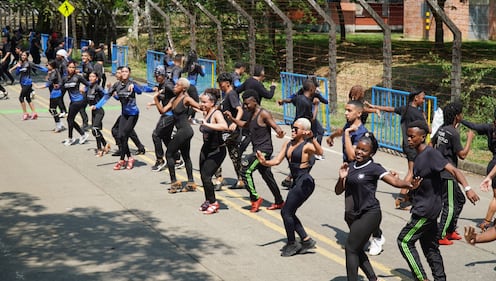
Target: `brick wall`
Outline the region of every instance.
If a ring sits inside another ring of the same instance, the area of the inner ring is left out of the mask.
[[[407,38],[415,38],[420,39],[424,38],[425,22],[425,18],[421,15],[424,1],[416,0],[405,0],[404,5],[405,6],[404,13],[404,36]],[[447,15],[456,25],[460,30],[462,34],[462,39],[465,40],[469,39],[469,1],[462,2],[459,0],[447,0],[445,6],[445,11]],[[431,18],[432,18],[428,35],[428,40],[434,40],[435,32],[435,22],[431,13]],[[492,8],[492,33],[495,37],[495,12],[494,12],[496,0],[491,0]],[[453,36],[452,33],[446,25],[444,25],[444,40],[449,41],[453,40]]]

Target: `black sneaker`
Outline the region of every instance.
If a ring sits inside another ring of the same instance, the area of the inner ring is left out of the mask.
[[[157,172],[161,171],[166,165],[166,162],[162,159],[158,159],[155,163],[154,167],[153,165],[151,169],[151,170]]]
[[[291,180],[287,178],[285,178],[281,183],[282,186],[288,188],[288,189],[291,188],[292,184],[292,180]]]
[[[114,156],[120,156],[120,150],[116,150],[115,152],[110,155]]]
[[[294,241],[285,245],[282,249],[282,251],[281,256],[286,257],[292,256],[296,254],[301,250],[302,246],[298,241]]]
[[[301,248],[299,252],[301,254],[305,254],[303,253],[309,252],[307,251],[316,247],[316,241],[311,238],[305,241],[302,240],[301,243]]]
[[[146,152],[145,148],[143,147],[139,148],[135,153],[135,155],[144,155]]]

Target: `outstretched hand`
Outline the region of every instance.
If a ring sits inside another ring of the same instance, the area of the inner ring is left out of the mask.
[[[464,235],[466,242],[472,245],[475,245],[476,241],[476,237],[477,235],[474,227],[472,226],[465,226],[464,229],[465,230]]]

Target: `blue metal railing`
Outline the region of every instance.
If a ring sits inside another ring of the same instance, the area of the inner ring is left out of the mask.
[[[202,67],[205,73],[204,77],[199,76],[196,86],[197,90],[200,94],[207,88],[214,88],[216,80],[216,61],[214,60],[203,59],[199,58],[198,62]],[[156,85],[154,74],[154,69],[159,65],[164,65],[165,53],[151,50],[148,50],[146,59],[147,63],[147,68],[146,75],[147,83],[150,87]]]
[[[86,48],[89,44],[89,40],[85,39],[82,39],[80,42],[80,47],[81,51],[85,46]]]
[[[127,66],[128,64],[128,46],[124,46],[114,45],[112,43],[112,74],[115,74],[118,67],[121,66]]]
[[[147,50],[147,54],[146,59],[147,67],[146,76],[147,82],[149,86],[153,86],[156,85],[154,74],[154,70],[157,66],[161,65],[165,65],[164,64],[165,53],[151,50]]]
[[[215,88],[216,86],[216,62],[215,60],[211,60],[199,58],[198,62],[202,67],[205,73],[204,77],[199,76],[198,78],[196,87],[199,94],[203,93],[205,89],[210,88]]]
[[[281,81],[282,95],[282,99],[285,99],[298,92],[302,87],[303,83],[308,77],[308,75],[299,74],[286,72],[281,72],[280,75]],[[330,110],[328,104],[320,103],[318,112],[317,119],[322,125],[325,131],[324,135],[329,135],[331,131],[330,124]],[[290,104],[283,104],[283,124],[292,124],[294,121],[294,117],[296,113],[296,109],[294,105]],[[328,79],[321,77],[316,77],[319,84],[319,89],[320,93],[325,99],[329,100],[328,85]]]
[[[382,112],[380,117],[372,113],[371,130],[376,137],[380,146],[402,152],[402,143],[403,137],[400,123],[401,119],[401,116],[392,112]],[[394,107],[398,107],[407,105],[409,92],[379,87],[372,87],[372,96],[371,103],[375,105]],[[432,121],[434,112],[437,110],[437,98],[433,96],[427,96],[426,94],[424,104],[422,109],[425,114],[427,122],[430,125]]]

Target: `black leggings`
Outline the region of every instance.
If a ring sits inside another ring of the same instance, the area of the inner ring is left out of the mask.
[[[226,147],[224,146],[219,147],[213,150],[209,149],[204,143],[201,150],[199,164],[202,183],[204,190],[205,198],[211,203],[217,202],[216,201],[214,186],[212,182],[212,177],[220,166],[224,160],[226,156]]]
[[[50,98],[49,105],[49,111],[50,113],[53,117],[55,122],[58,123],[60,120],[59,113],[58,115],[57,107],[59,104],[61,97],[56,97],[58,98]]]
[[[104,117],[105,113],[103,108],[99,108],[99,109],[92,110],[92,132],[93,136],[95,136],[97,143],[97,149],[99,150],[106,146],[108,144],[107,143],[101,132],[103,126],[102,121]]]
[[[156,159],[163,159],[164,155],[164,152],[163,148],[162,143],[167,147],[171,140],[172,133],[174,128],[174,117],[171,115],[161,115],[159,120],[152,134],[153,144],[154,142],[155,153]]]
[[[120,140],[120,160],[124,160],[126,156],[130,159],[131,156],[128,143],[129,138],[134,129],[139,117],[139,115],[126,115],[122,114],[120,118],[119,127],[119,133],[118,133]]]
[[[348,223],[350,230],[345,246],[347,278],[352,281],[358,280],[358,268],[362,269],[369,280],[376,280],[377,278],[368,258],[368,257],[364,250],[364,247],[372,233],[378,229],[382,218],[381,209],[374,209],[367,211],[360,216],[355,218],[354,220]]]
[[[192,128],[188,125],[183,125],[183,128],[179,128],[174,136],[167,146],[166,156],[168,169],[169,171],[171,182],[172,183],[176,182],[177,180],[175,172],[175,156],[179,150],[181,154],[184,161],[188,179],[189,183],[194,181],[192,168],[192,164],[190,156],[190,152],[191,140],[193,136],[193,132]]]
[[[241,139],[240,130],[235,130],[237,131],[232,132],[225,142],[230,158],[232,161],[234,169],[237,175],[238,180],[242,179],[241,173],[242,167],[241,163],[240,142]]]
[[[1,74],[2,78],[5,78],[4,74],[5,75],[10,79],[13,84],[14,80],[14,79],[12,75],[9,70],[9,64],[10,63],[6,62],[0,65],[2,70]],[[10,61],[10,59],[7,59],[7,61]]]
[[[87,126],[88,124],[88,120],[89,120],[88,116],[86,112],[86,104],[84,107],[79,110],[79,112],[81,116],[83,122],[83,126]]]
[[[121,116],[119,116],[115,122],[111,130],[113,136],[116,144],[119,148],[120,151],[121,149],[121,142],[119,134],[119,126],[121,118]],[[134,129],[133,129],[130,136],[129,136],[134,143],[138,149],[144,148],[143,144],[140,141]]]
[[[77,122],[75,122],[75,118],[81,108],[84,108],[86,105],[86,101],[82,100],[83,101],[71,102],[69,106],[69,110],[67,119],[68,127],[68,136],[71,140],[73,136],[73,129],[77,129],[76,130],[80,135],[84,135],[84,131],[82,130]]]
[[[296,231],[302,240],[308,236],[300,220],[296,215],[297,209],[310,197],[313,192],[315,188],[315,183],[313,178],[308,174],[303,174],[296,179],[295,180],[296,182],[292,189],[288,193],[285,204],[281,211],[281,215],[283,220],[289,244],[296,240],[295,233]]]
[[[22,85],[21,88],[21,90],[19,98],[20,103],[26,102],[31,103],[32,100],[31,99],[32,85]]]

